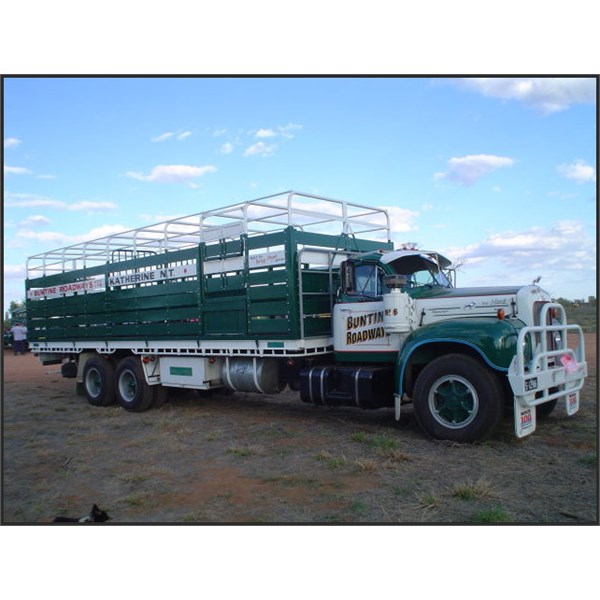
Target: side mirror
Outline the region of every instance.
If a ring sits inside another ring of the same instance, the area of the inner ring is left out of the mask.
[[[355,275],[355,266],[353,261],[348,260],[341,263],[340,267],[341,279],[341,288],[343,293],[349,294],[354,293],[356,288]]]

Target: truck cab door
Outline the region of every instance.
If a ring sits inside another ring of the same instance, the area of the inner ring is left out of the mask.
[[[339,300],[334,307],[334,351],[341,354],[339,359],[356,360],[360,358],[366,362],[375,362],[391,358],[390,353],[398,352],[400,343],[396,336],[391,336],[385,332],[384,320],[383,294],[386,290],[383,282],[384,272],[380,265],[374,263],[348,260],[341,264],[341,292]],[[358,357],[357,353],[369,353],[370,356]]]
[[[363,262],[351,260],[347,260],[342,263],[340,268],[341,276],[341,302],[361,302],[380,301],[385,289],[383,279],[385,275],[381,266],[370,262]]]

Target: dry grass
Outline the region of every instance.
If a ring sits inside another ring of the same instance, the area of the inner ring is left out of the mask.
[[[493,484],[487,478],[481,478],[476,481],[469,480],[463,483],[457,483],[450,487],[450,492],[451,496],[464,500],[483,500],[495,497],[498,497],[498,493],[494,488]]]
[[[231,445],[227,450],[228,453],[241,457],[245,457],[262,454],[264,452],[264,448],[262,445],[254,444],[248,444],[250,445],[241,446]]]
[[[380,464],[375,460],[371,458],[360,458],[356,460],[355,459],[354,463],[361,471],[369,473],[373,473],[379,470]]]

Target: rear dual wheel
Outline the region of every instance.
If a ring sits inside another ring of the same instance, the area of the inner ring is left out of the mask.
[[[150,409],[154,403],[155,389],[147,384],[143,371],[138,359],[133,357],[128,357],[121,360],[115,369],[112,363],[105,357],[98,355],[88,359],[85,365],[83,375],[83,390],[89,403],[94,406],[108,406],[115,403],[115,399],[124,409],[133,412],[140,412]]]

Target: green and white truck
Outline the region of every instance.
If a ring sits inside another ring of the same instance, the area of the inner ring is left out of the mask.
[[[364,409],[391,408],[399,421],[402,407],[412,402],[415,419],[428,436],[462,442],[480,440],[491,435],[507,409],[513,410],[515,434],[520,438],[534,432],[537,419],[548,414],[560,400],[570,416],[579,409],[579,395],[587,373],[582,328],[568,323],[564,308],[535,284],[516,287],[457,288],[451,262],[439,253],[408,247],[393,249],[389,215],[382,209],[290,191],[89,241],[30,257],[27,264],[26,299],[30,348],[43,364],[61,364],[63,376],[76,378],[78,391],[95,407],[117,402],[129,411],[143,411],[163,403],[170,387],[209,389],[224,387],[236,391],[274,394],[287,387],[299,391],[302,401],[329,406],[356,406]],[[567,335],[576,342],[569,348]]]

